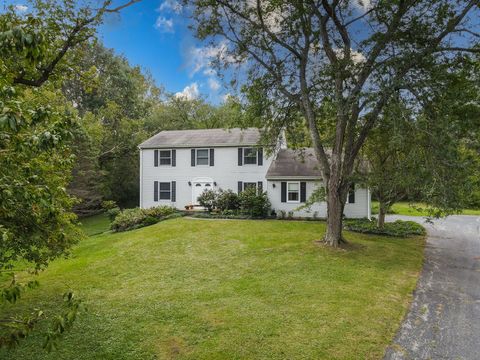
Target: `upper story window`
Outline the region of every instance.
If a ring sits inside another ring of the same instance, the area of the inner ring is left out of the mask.
[[[159,164],[162,165],[171,165],[172,163],[172,151],[170,150],[160,150],[159,153]]]
[[[255,148],[244,148],[243,151],[243,163],[246,164],[257,164],[257,149]]]
[[[287,185],[287,202],[291,202],[295,203],[300,201],[300,186],[299,182],[288,182]]]
[[[199,165],[209,165],[209,149],[197,149],[196,152],[196,164]]]

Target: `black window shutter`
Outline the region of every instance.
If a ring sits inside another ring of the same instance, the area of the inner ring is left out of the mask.
[[[154,181],[154,201],[157,202],[158,200],[158,181]]]
[[[159,152],[158,150],[154,150],[154,167],[158,167],[159,159]]]
[[[238,166],[242,166],[243,160],[243,148],[238,148]]]
[[[195,149],[191,149],[191,165],[192,167],[195,166]]]
[[[239,195],[242,191],[243,184],[240,180],[238,183],[238,193]]]
[[[210,166],[214,166],[214,150],[212,147],[210,150]]]
[[[352,203],[351,204],[355,203],[355,185],[356,184],[352,183],[349,191],[348,198],[348,203]]]
[[[176,202],[176,181],[172,181],[171,184],[171,200],[172,202]]]
[[[174,168],[176,165],[176,151],[174,148],[171,152],[172,160],[171,158],[171,163]]]
[[[263,192],[263,183],[262,181],[258,181],[257,185],[258,191],[259,194]]]
[[[305,203],[306,201],[306,182],[300,182],[300,201],[301,203]]]
[[[262,166],[263,164],[263,148],[258,148],[258,166]]]
[[[287,198],[287,182],[281,182],[281,202],[286,202]]]

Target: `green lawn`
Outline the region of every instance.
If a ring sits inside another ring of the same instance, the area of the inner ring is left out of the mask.
[[[125,233],[107,233],[90,237],[77,246],[71,259],[55,261],[39,278],[41,288],[31,291],[19,304],[27,305],[31,302],[52,310],[60,303],[59,294],[72,288],[88,307],[62,342],[59,350],[49,354],[41,350],[41,337],[35,335],[28,339],[17,350],[0,352],[0,358],[15,359],[292,359],[379,359],[392,339],[407,308],[422,264],[423,238],[403,239],[345,233],[353,246],[348,250],[337,250],[326,248],[314,242],[324,234],[325,224],[321,222],[279,221],[204,220],[179,218]],[[9,307],[5,306],[0,311],[8,313]]]
[[[85,234],[89,236],[100,234],[109,230],[110,226],[110,222],[106,213],[102,213],[97,215],[79,219],[80,223],[81,223],[81,227]]]
[[[425,209],[426,205],[421,203],[417,203],[411,204],[407,202],[400,202],[394,204],[392,208],[390,213],[395,214],[401,215],[420,216],[428,216],[429,214]],[[480,215],[480,209],[466,209],[461,212],[461,214],[466,215]],[[378,202],[372,200],[372,214],[378,214]]]

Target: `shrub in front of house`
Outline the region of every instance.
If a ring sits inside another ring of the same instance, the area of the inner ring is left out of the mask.
[[[271,205],[266,192],[257,192],[257,188],[251,187],[242,192],[238,195],[240,208],[241,213],[256,218],[263,218],[268,216],[270,209]]]
[[[211,212],[216,206],[217,197],[217,193],[213,190],[207,189],[205,189],[197,199],[198,203],[203,207],[209,212]]]
[[[121,211],[121,210],[118,206],[115,201],[109,200],[107,200],[102,202],[102,207],[105,211],[111,223]]]
[[[117,215],[111,225],[111,231],[118,232],[126,231],[146,226],[151,225],[163,220],[177,216],[181,216],[173,207],[165,206],[160,206],[147,209],[135,208],[123,210]]]
[[[348,219],[344,221],[344,229],[356,232],[391,236],[400,237],[404,237],[418,235],[424,235],[426,232],[425,228],[421,225],[415,222],[398,220],[394,222],[386,222],[382,228],[378,227],[377,223],[375,219],[370,220],[366,219]]]
[[[222,213],[229,212],[233,212],[239,209],[240,207],[239,197],[236,193],[231,190],[224,190],[220,189],[217,194],[216,202],[216,206]],[[229,215],[234,215],[231,213],[229,213]]]

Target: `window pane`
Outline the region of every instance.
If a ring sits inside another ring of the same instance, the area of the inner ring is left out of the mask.
[[[161,150],[159,151],[160,165],[171,165],[171,151],[169,150]]]
[[[248,189],[249,188],[256,188],[256,183],[252,182],[245,182],[244,185],[244,190]]]
[[[160,191],[170,191],[170,182],[161,182],[160,185]]]
[[[299,189],[299,184],[297,183],[288,183],[288,190],[291,191],[298,191]]]
[[[244,151],[244,163],[247,164],[256,164],[257,162],[257,150],[253,148],[245,148]]]
[[[207,149],[200,149],[196,151],[197,161],[197,165],[208,165],[209,163],[209,150]]]
[[[197,158],[197,165],[208,165],[208,158]]]
[[[160,191],[160,199],[163,200],[170,200],[170,192],[168,191]]]
[[[289,192],[288,195],[288,200],[291,201],[298,201],[299,197],[299,196],[298,192]]]
[[[208,157],[208,150],[206,149],[200,149],[202,150],[197,150],[197,158],[201,158]]]

